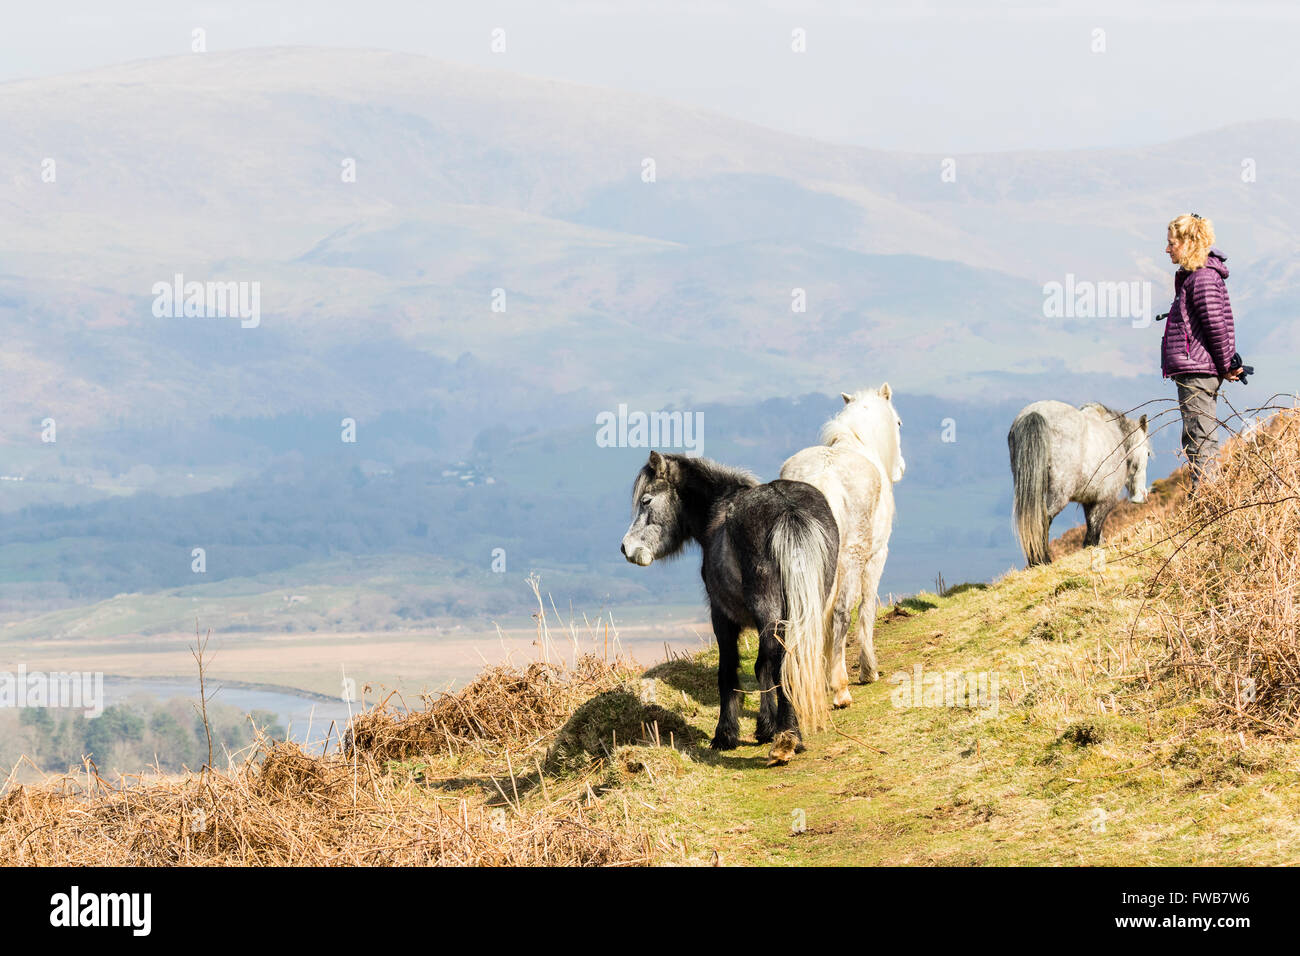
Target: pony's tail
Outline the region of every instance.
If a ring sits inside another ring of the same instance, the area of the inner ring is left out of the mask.
[[[825,726],[828,707],[829,663],[826,645],[834,594],[838,540],[818,524],[801,515],[791,514],[778,519],[771,534],[773,554],[780,572],[783,593],[784,653],[780,677],[782,688],[793,709],[802,733],[816,732]]]
[[[1041,414],[1034,412],[1016,420],[1008,436],[1010,460],[1014,483],[1013,518],[1016,532],[1029,566],[1050,563],[1049,538],[1050,519],[1045,503],[1049,465],[1048,429],[1047,422]]]

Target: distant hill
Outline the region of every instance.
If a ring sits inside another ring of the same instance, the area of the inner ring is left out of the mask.
[[[232,592],[219,582],[272,575],[266,587],[336,587],[355,567],[371,567],[376,556],[392,555],[396,571],[361,576],[377,598],[351,626],[384,627],[385,612],[407,620],[439,620],[454,615],[487,624],[491,615],[526,613],[530,597],[517,583],[530,569],[542,572],[551,588],[582,607],[700,601],[697,556],[645,570],[628,565],[617,550],[629,516],[628,489],[648,450],[597,446],[594,421],[566,428],[485,430],[463,462],[444,458],[438,425],[413,415],[367,424],[357,445],[340,444],[331,416],[224,421],[191,433],[171,432],[144,460],[105,458],[117,489],[89,502],[34,504],[6,515],[0,534],[0,615],[6,599],[29,610],[179,588],[203,598],[259,593],[257,586]],[[993,576],[1020,561],[1010,526],[1010,484],[1005,452],[1005,425],[1019,408],[1014,402],[991,405],[900,394],[895,398],[904,422],[908,473],[895,489],[899,513],[883,590],[910,591],[945,577]],[[842,407],[840,396],[812,395],[745,405],[704,405],[700,411],[702,453],[775,478],[785,457],[815,441],[820,425]],[[5,490],[9,496],[87,492],[85,485],[31,480]],[[19,632],[46,633],[63,627],[63,617],[33,620]],[[212,617],[211,627],[245,626],[247,614]],[[185,474],[210,474],[226,477],[206,489]],[[205,572],[193,573],[191,549],[205,548]],[[510,574],[493,573],[493,555],[500,548]],[[133,449],[143,437],[121,431],[118,443]],[[367,562],[341,560],[347,556],[371,556]]]
[[[839,391],[890,381],[904,416],[908,475],[899,489],[899,521],[883,588],[909,592],[935,579],[988,577],[1019,560],[1007,526],[1006,424],[1020,405],[1043,396],[1129,407],[1170,394],[1156,372],[1159,325],[1135,329],[1130,318],[1044,318],[1045,282],[1150,280],[1157,312],[1171,280],[1160,253],[1165,220],[1188,207],[1216,216],[1230,260],[1242,351],[1260,370],[1248,389],[1230,387],[1238,406],[1293,387],[1300,364],[1295,317],[1299,123],[1240,124],[1149,149],[955,156],[955,181],[941,178],[944,158],[818,143],[656,99],[375,51],[273,49],[167,58],[0,86],[0,319],[7,331],[0,348],[0,616],[191,584],[190,548],[219,548],[209,580],[315,568],[339,555],[434,554],[477,576],[494,546],[506,547],[515,564],[574,567],[579,599],[695,597],[699,585],[686,562],[653,578],[621,565],[611,544],[626,516],[626,485],[645,449],[598,447],[593,423],[619,406],[706,413],[705,453],[773,475],[786,454],[813,442]],[[258,283],[261,319],[155,316],[154,284],[186,280]],[[463,459],[502,479],[493,488],[441,485],[440,470]],[[1241,182],[1242,156],[1257,162],[1258,182]],[[356,422],[356,444],[342,442],[345,420]],[[57,442],[42,442],[46,419],[57,425]],[[958,440],[940,441],[950,419]],[[470,599],[468,614],[494,606]]]
[[[360,417],[436,404],[451,409],[468,434],[500,420],[554,422],[557,415],[629,401],[663,404],[786,396],[888,376],[900,389],[940,395],[1021,395],[1036,377],[1151,376],[1157,330],[1134,330],[1126,319],[1044,320],[1041,286],[1071,273],[1092,281],[1152,280],[1163,299],[1170,275],[1160,253],[1164,221],[1187,207],[1215,215],[1235,270],[1245,344],[1268,354],[1261,387],[1294,379],[1294,268],[1300,176],[1290,161],[1300,143],[1300,123],[1246,124],[1147,149],[956,156],[956,181],[941,181],[941,158],[823,144],[646,97],[375,51],[272,49],[176,57],[0,86],[0,217],[0,315],[9,331],[0,353],[7,390],[0,439],[27,442],[45,416],[91,431],[124,419],[139,424],[307,412],[341,404]],[[263,322],[243,331],[232,320],[154,318],[151,287],[179,273],[194,279],[260,282]],[[1244,157],[1257,162],[1258,182],[1240,182]],[[793,289],[806,289],[807,312],[791,312]],[[506,290],[506,312],[490,311],[495,288]],[[644,159],[654,159],[656,182],[641,181]],[[54,159],[55,182],[41,181],[44,159]],[[355,182],[342,181],[347,159],[355,160]]]

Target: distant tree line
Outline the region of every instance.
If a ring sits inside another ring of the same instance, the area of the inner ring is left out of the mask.
[[[80,767],[88,756],[103,775],[119,769],[132,772],[157,765],[163,772],[179,772],[185,768],[198,769],[207,759],[207,732],[193,702],[178,698],[165,701],[142,698],[106,707],[98,717],[91,718],[78,711],[34,707],[0,711],[0,763],[11,768],[24,754],[46,772],[61,772]],[[286,732],[274,713],[257,709],[247,715],[232,706],[208,704],[208,723],[212,732],[214,760],[224,766],[226,753],[241,750],[256,738],[250,719],[272,739],[284,739]]]

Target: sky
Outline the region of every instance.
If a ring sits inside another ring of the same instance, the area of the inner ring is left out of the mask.
[[[202,27],[210,51],[281,45],[385,48],[514,72],[650,94],[799,135],[876,148],[951,154],[1026,149],[1083,149],[1148,145],[1242,121],[1300,117],[1300,72],[1295,66],[1300,40],[1300,5],[1293,2],[1017,2],[893,0],[651,0],[455,0],[255,0],[227,3],[188,3],[183,0],[69,0],[41,5],[1,0],[0,81],[78,71],[137,59],[190,54],[191,32]],[[505,52],[491,51],[492,30],[505,30]],[[791,50],[795,29],[806,30],[806,52]]]

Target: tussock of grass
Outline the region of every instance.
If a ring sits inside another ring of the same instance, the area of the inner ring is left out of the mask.
[[[468,799],[436,800],[418,788],[402,785],[368,758],[353,761],[341,755],[310,757],[292,744],[278,744],[256,760],[229,771],[119,788],[65,778],[61,787],[15,787],[0,805],[0,851],[7,863],[27,865],[602,865],[646,862],[658,855],[647,834],[629,829],[616,816],[588,810],[579,799],[527,810],[511,806],[497,807]]]
[[[600,694],[580,706],[556,735],[556,741],[547,756],[546,767],[551,772],[583,768],[594,758],[612,755],[621,741],[625,743],[650,741],[662,746],[687,747],[700,741],[704,734],[675,712],[642,700],[628,688],[618,688]]]
[[[1300,500],[1300,411],[1288,410],[1276,414],[1268,423],[1230,441],[1224,449],[1217,468],[1183,509],[1164,517],[1160,529],[1174,547],[1167,564],[1159,569],[1153,584],[1155,607],[1168,647],[1171,668],[1198,693],[1211,701],[1219,718],[1240,730],[1295,735],[1300,728]]]
[[[337,751],[321,756],[307,754],[295,744],[261,740],[254,752],[225,770],[109,783],[93,772],[51,778],[38,786],[11,786],[0,800],[0,858],[19,865],[625,865],[684,858],[681,845],[661,845],[651,829],[631,823],[625,808],[603,805],[593,787],[604,788],[605,760],[573,760],[572,773],[548,782],[539,769],[548,741],[593,703],[614,694],[638,700],[619,687],[642,670],[631,661],[584,655],[570,665],[536,662],[526,668],[494,666],[462,690],[425,699],[425,709],[405,715],[381,706],[357,716]],[[610,748],[630,768],[632,762],[612,739]],[[627,744],[635,738],[625,724],[617,724]],[[665,711],[657,724],[651,715],[651,732],[673,716]],[[692,730],[682,722],[674,727],[688,740]]]
[[[620,658],[612,662],[589,653],[572,664],[535,662],[522,670],[512,665],[490,666],[462,690],[425,699],[424,709],[403,714],[388,707],[377,707],[354,718],[345,739],[345,751],[355,749],[378,761],[404,760],[412,756],[474,748],[498,751],[508,747],[522,752],[538,745],[590,697],[612,690],[641,671],[636,664]]]

